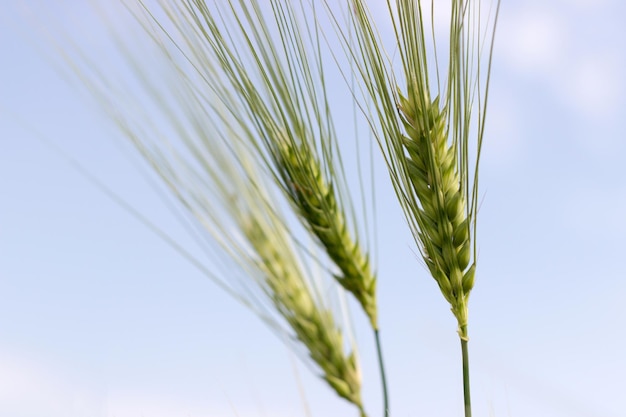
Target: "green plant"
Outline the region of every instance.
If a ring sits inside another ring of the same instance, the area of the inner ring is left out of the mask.
[[[159,8],[142,3],[130,9],[158,48],[167,77],[155,81],[145,74],[140,61],[119,42],[140,84],[172,129],[165,132],[139,116],[118,110],[119,92],[101,88],[109,80],[90,62],[80,75],[127,136],[180,201],[214,239],[217,255],[234,258],[241,268],[240,287],[225,282],[225,287],[273,325],[282,328],[303,346],[335,392],[355,405],[364,416],[356,348],[345,354],[343,330],[323,288],[337,284],[356,299],[367,316],[375,336],[383,390],[385,416],[389,415],[388,393],[379,332],[375,269],[353,207],[354,195],[348,191],[340,141],[334,128],[325,73],[329,61],[348,65],[341,73],[355,78],[350,90],[379,146],[397,196],[424,261],[456,317],[462,350],[466,417],[471,415],[468,354],[468,300],[476,269],[476,224],[478,197],[478,168],[484,131],[493,33],[485,35],[484,28],[495,25],[499,3],[484,23],[479,0],[452,0],[447,77],[440,77],[433,32],[431,40],[420,0],[387,1],[402,67],[396,71],[375,28],[373,20],[363,0],[345,0],[348,25],[344,25],[331,2],[272,0],[227,0],[210,4],[204,0],[160,1]],[[312,278],[311,267],[315,264],[329,280]],[[329,17],[331,34],[323,31],[321,15]],[[328,48],[332,33],[340,48]],[[270,306],[257,300],[259,291]],[[484,72],[484,49],[488,57]]]
[[[480,26],[481,18],[480,1],[452,0],[447,78],[443,89],[439,84],[440,74],[436,65],[437,84],[433,86],[430,77],[431,65],[421,2],[396,1],[394,26],[402,67],[403,82],[396,81],[383,58],[381,43],[371,25],[367,10],[360,0],[355,0],[354,19],[361,52],[356,56],[363,82],[372,99],[379,104],[376,116],[382,132],[379,142],[390,172],[393,185],[425,264],[438,285],[457,320],[462,349],[465,413],[466,417],[471,415],[468,354],[468,302],[476,271],[476,223],[478,203],[478,170],[484,132],[493,40],[491,36],[486,74],[481,74],[481,62],[485,41]],[[475,147],[473,161],[470,155],[472,143]],[[499,2],[494,12],[494,23],[497,18]],[[431,93],[435,86],[437,94]],[[391,3],[387,2],[392,14]]]

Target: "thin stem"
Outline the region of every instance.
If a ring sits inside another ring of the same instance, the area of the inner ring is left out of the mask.
[[[463,387],[464,399],[465,417],[471,417],[471,407],[470,388],[469,365],[468,348],[467,346],[469,341],[465,338],[461,338],[461,342],[463,367]]]
[[[380,333],[379,329],[375,329],[374,331],[376,342],[377,352],[380,371],[382,387],[383,391],[384,411],[384,417],[389,417],[389,409],[388,390],[387,386],[385,370],[380,339]]]

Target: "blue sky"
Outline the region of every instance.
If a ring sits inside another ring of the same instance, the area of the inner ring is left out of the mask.
[[[115,70],[116,62],[108,62],[106,33],[84,3],[60,0],[53,5],[34,1],[3,0],[0,34],[0,184],[0,415],[14,417],[53,417],[304,416],[296,381],[301,378],[314,416],[357,415],[312,375],[256,317],[224,293],[37,138],[56,144],[118,194],[191,250],[193,243],[119,147],[119,134],[88,99],[59,76],[45,54],[53,54],[46,30],[62,26],[78,44]],[[479,270],[470,305],[470,322],[473,398],[476,416],[624,417],[624,331],[626,200],[623,166],[626,161],[626,53],[623,21],[626,6],[618,0],[503,1],[498,32],[481,184],[484,197],[480,214]],[[461,416],[460,355],[454,320],[433,281],[415,258],[414,244],[382,175],[379,192],[380,238],[378,245],[380,316],[395,416]],[[365,405],[374,417],[381,405],[372,339],[357,310],[353,311],[363,365]]]

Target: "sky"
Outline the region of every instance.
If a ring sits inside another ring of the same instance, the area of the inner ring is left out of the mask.
[[[337,397],[253,314],[222,291],[50,147],[54,145],[192,252],[193,242],[119,145],[119,133],[85,94],[55,68],[54,29],[62,28],[109,72],[118,64],[107,60],[110,45],[100,20],[84,2],[1,0],[0,47],[4,54],[0,68],[0,417],[288,417],[305,416],[305,402],[314,416],[357,416],[356,411]],[[488,122],[482,161],[478,273],[470,301],[470,345],[474,415],[488,417],[626,417],[623,403],[626,337],[623,333],[625,281],[626,185],[622,179],[626,155],[626,32],[622,20],[626,6],[619,0],[503,0],[496,42]],[[378,258],[380,318],[394,417],[461,416],[462,402],[459,347],[455,321],[435,284],[416,258],[416,249],[384,175],[380,172]],[[372,337],[357,309],[353,313],[363,369],[365,405],[371,416],[380,415],[381,399]]]

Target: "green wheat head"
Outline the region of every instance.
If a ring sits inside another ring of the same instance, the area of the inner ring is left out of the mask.
[[[306,347],[312,360],[321,368],[323,377],[339,396],[356,405],[365,416],[361,398],[361,379],[355,352],[348,355],[344,354],[344,342],[342,333],[335,321],[333,312],[319,306],[311,289],[302,278],[304,273],[293,260],[284,246],[275,244],[277,231],[264,226],[255,217],[250,217],[244,226],[244,233],[258,257],[257,265],[264,273],[264,282],[266,290],[276,309],[288,323],[299,341]]]
[[[466,196],[462,193],[456,145],[448,142],[445,109],[440,109],[438,99],[425,104],[401,97],[400,109],[406,134],[403,138],[403,153],[399,158],[406,158],[408,173],[413,189],[421,207],[413,212],[419,225],[418,238],[423,248],[423,259],[445,298],[452,307],[452,311],[457,319],[461,336],[467,338],[467,302],[474,283],[475,264],[469,266],[471,250],[470,225],[468,221]]]
[[[401,66],[399,77],[395,75],[366,5],[360,0],[351,0],[354,13],[352,21],[358,52],[352,55],[364,86],[365,99],[376,103],[375,110],[368,116],[372,124],[378,126],[377,139],[385,159],[393,186],[426,266],[442,292],[458,322],[458,331],[461,338],[467,341],[468,299],[473,286],[476,267],[476,220],[478,197],[478,170],[483,138],[487,99],[491,52],[485,53],[484,49],[493,47],[493,36],[485,38],[485,29],[495,24],[497,10],[484,14],[480,0],[452,0],[447,77],[440,76],[436,44],[428,36],[431,30],[424,18],[423,2],[416,0],[387,1],[393,24]],[[437,78],[429,78],[433,68]],[[431,93],[433,89],[440,91],[436,96]]]
[[[344,212],[338,204],[332,182],[326,180],[321,170],[320,163],[310,149],[305,146],[294,146],[285,141],[278,141],[277,164],[281,170],[286,192],[297,211],[310,229],[324,247],[328,255],[342,272],[336,278],[340,285],[355,296],[368,316],[373,327],[378,329],[376,305],[376,280],[369,266],[369,259],[362,251],[361,247],[352,237],[347,225]]]
[[[464,390],[466,417],[471,416],[467,354],[468,298],[473,287],[476,264],[476,223],[478,204],[478,170],[484,130],[492,45],[484,29],[494,24],[497,10],[482,21],[481,0],[449,0],[452,5],[447,72],[441,77],[433,38],[431,48],[421,0],[386,0],[395,36],[394,54],[386,52],[364,0],[344,0],[346,22],[340,21],[333,2],[300,0],[183,0],[177,1],[157,0],[158,7],[128,1],[127,5],[160,55],[159,66],[168,77],[150,78],[148,67],[118,40],[121,51],[154,109],[148,114],[123,86],[116,89],[96,64],[86,59],[82,66],[70,66],[103,105],[127,137],[210,239],[208,253],[215,259],[229,259],[234,267],[216,272],[203,268],[204,273],[306,352],[332,390],[351,403],[365,416],[361,393],[361,377],[356,346],[345,352],[351,327],[328,297],[329,287],[352,294],[365,312],[375,333],[386,417],[390,416],[378,325],[377,282],[367,242],[360,234],[368,228],[358,226],[330,110],[325,74],[328,46],[335,65],[348,60],[349,69],[339,68],[346,81],[354,76],[350,94],[367,121],[379,147],[392,184],[422,258],[456,318],[464,356]],[[325,10],[335,31],[334,45],[322,28],[318,12]],[[486,74],[482,63],[486,44],[488,51]],[[389,56],[399,57],[397,69]],[[129,112],[118,106],[125,99]]]

